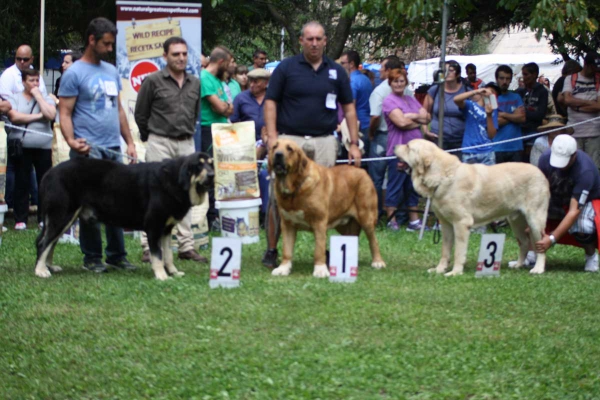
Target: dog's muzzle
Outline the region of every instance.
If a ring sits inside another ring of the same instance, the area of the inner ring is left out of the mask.
[[[284,175],[287,173],[287,169],[285,163],[285,158],[284,153],[280,152],[276,152],[274,155],[273,165],[273,169],[276,175]]]

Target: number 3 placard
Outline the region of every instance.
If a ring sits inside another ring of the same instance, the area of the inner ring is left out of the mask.
[[[227,288],[232,288],[239,287],[240,283],[240,276],[242,244],[241,240],[236,238],[213,238],[212,243],[211,264],[209,286],[212,288],[222,287]]]
[[[493,276],[499,276],[505,238],[505,234],[484,234],[482,237],[475,277]]]
[[[332,236],[330,239],[330,282],[339,282],[352,283],[356,281],[358,269],[358,236]]]

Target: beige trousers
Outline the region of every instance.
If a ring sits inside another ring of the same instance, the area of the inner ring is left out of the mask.
[[[150,134],[147,142],[146,157],[146,162],[153,162],[176,158],[176,157],[189,155],[195,152],[194,142],[192,137],[186,140],[179,141],[162,136]],[[177,231],[176,235],[178,244],[179,252],[186,252],[194,249],[194,239],[191,227],[191,208],[184,218],[176,225]],[[144,251],[149,250],[146,233],[142,231],[141,242]]]
[[[295,142],[306,152],[314,149],[314,161],[317,163],[326,167],[333,167],[336,163],[338,148],[338,141],[334,135],[316,137],[304,136],[299,136],[282,134],[278,136],[282,139],[288,139]]]

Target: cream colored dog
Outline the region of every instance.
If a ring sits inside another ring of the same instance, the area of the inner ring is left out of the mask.
[[[455,247],[453,270],[445,276],[459,275],[463,272],[470,232],[470,228],[485,225],[493,221],[506,217],[519,243],[520,250],[518,260],[514,268],[522,267],[531,244],[540,240],[545,226],[550,196],[549,183],[541,171],[533,165],[522,163],[505,163],[492,166],[477,164],[472,165],[463,163],[455,156],[443,151],[434,144],[425,140],[419,139],[410,141],[407,145],[396,146],[394,154],[410,167],[412,180],[415,190],[421,195],[431,198],[432,209],[440,220],[443,240],[442,255],[437,267],[429,270],[431,272],[443,273],[447,270],[453,240]],[[545,272],[545,254],[539,253],[534,267],[530,273],[539,274]]]

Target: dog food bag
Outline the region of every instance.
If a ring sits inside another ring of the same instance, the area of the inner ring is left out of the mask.
[[[254,122],[249,121],[245,122],[235,123],[212,124],[212,132],[215,167],[215,200],[226,200],[256,198],[260,197],[260,191],[258,182],[256,153],[255,128]]]
[[[5,199],[6,180],[7,160],[7,135],[4,128],[4,122],[0,121],[0,203],[4,203]]]

